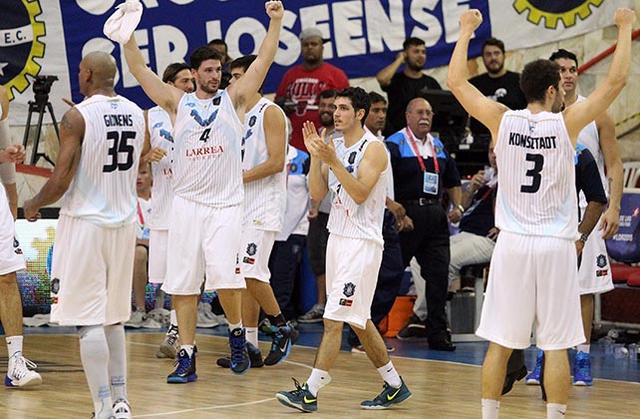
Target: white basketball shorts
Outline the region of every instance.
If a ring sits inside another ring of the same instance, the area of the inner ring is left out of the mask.
[[[242,206],[217,208],[204,205],[175,196],[172,205],[169,226],[167,250],[167,270],[162,290],[169,294],[178,295],[200,295],[200,288],[206,274],[205,290],[228,289],[238,289],[245,288],[245,282],[238,260],[241,243],[242,221]]]
[[[245,278],[251,278],[268,283],[270,279],[269,262],[270,255],[275,241],[276,232],[272,231],[259,230],[250,226],[245,226],[243,229],[242,246],[240,256],[242,271]]]
[[[585,339],[582,326],[577,274],[577,257],[574,241],[550,237],[520,235],[502,231],[498,238],[491,262],[488,286],[483,306],[481,320],[476,335],[505,347],[515,349],[529,348],[532,325],[535,329],[537,346],[543,350],[561,350],[583,343]]]
[[[581,257],[581,262],[578,271],[578,278],[579,290],[581,295],[592,294],[598,294],[608,292],[614,288],[613,280],[606,248],[605,242],[599,231],[594,231],[589,237],[585,244]]]
[[[57,227],[52,259],[51,290],[52,298],[51,321],[64,325],[86,326],[91,325],[111,325],[127,321],[130,317],[132,280],[136,237],[136,228],[134,224],[116,228],[106,228],[78,218],[61,215]]]
[[[383,247],[377,242],[370,240],[349,238],[330,234],[327,245],[326,260],[326,279],[327,301],[324,313],[324,318],[337,321],[342,321],[361,329],[365,329],[367,321],[371,318],[371,306],[375,291],[382,259]]]
[[[164,281],[166,274],[167,261],[168,257],[167,251],[168,235],[168,230],[150,229],[149,248],[149,261],[148,266],[149,283],[162,284]]]
[[[6,275],[20,270],[24,270],[26,266],[24,257],[15,237],[15,223],[12,215],[10,209],[4,188],[0,185],[0,275]]]

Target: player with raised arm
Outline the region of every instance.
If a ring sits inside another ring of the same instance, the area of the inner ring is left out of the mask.
[[[206,46],[198,49],[191,55],[191,67],[196,83],[196,91],[189,94],[164,82],[146,66],[144,58],[132,37],[124,46],[125,57],[130,70],[150,98],[168,113],[173,124],[174,149],[172,153],[173,186],[175,194],[170,215],[167,252],[172,256],[168,261],[165,281],[162,289],[172,296],[172,300],[177,316],[181,345],[175,370],[166,380],[170,383],[186,383],[197,379],[195,359],[195,335],[198,297],[202,280],[206,273],[205,290],[216,289],[229,324],[229,340],[231,352],[231,371],[240,374],[246,372],[250,366],[241,314],[241,292],[246,283],[238,268],[237,261],[241,245],[243,189],[242,184],[241,140],[243,133],[243,121],[251,100],[262,84],[276,54],[284,10],[281,1],[268,1],[265,6],[271,20],[266,36],[261,45],[256,59],[247,70],[244,77],[224,91],[219,90],[223,57]]]
[[[490,130],[499,169],[499,186],[496,207],[496,225],[501,231],[494,251],[487,294],[477,334],[491,342],[483,365],[482,388],[482,414],[485,419],[497,418],[507,361],[513,349],[524,349],[530,346],[531,325],[535,324],[537,345],[545,351],[546,365],[544,381],[548,396],[547,418],[564,418],[570,383],[566,349],[584,342],[580,311],[577,271],[577,254],[580,249],[578,228],[574,162],[577,137],[582,129],[604,112],[623,89],[629,75],[632,25],[636,14],[630,9],[617,9],[614,20],[618,28],[618,43],[607,78],[583,101],[574,104],[560,113],[564,99],[560,84],[560,66],[548,60],[536,60],[526,65],[521,77],[521,86],[528,103],[527,109],[515,111],[487,98],[467,81],[467,58],[469,41],[482,22],[482,14],[476,9],[464,12],[460,17],[461,31],[449,67],[447,84],[466,110]]]

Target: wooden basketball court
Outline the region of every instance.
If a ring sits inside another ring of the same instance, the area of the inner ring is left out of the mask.
[[[314,348],[296,347],[287,361],[279,366],[254,369],[241,377],[215,366],[215,359],[226,352],[227,338],[198,335],[198,382],[182,385],[170,385],[165,382],[166,375],[172,370],[172,361],[153,356],[162,334],[128,333],[129,395],[135,418],[222,418],[249,417],[272,418],[293,417],[298,412],[278,404],[273,395],[276,391],[293,389],[292,376],[304,381],[310,372],[315,352]],[[438,361],[393,357],[394,363],[413,392],[413,397],[398,408],[385,411],[367,411],[359,409],[360,401],[371,398],[381,390],[381,378],[363,354],[342,353],[332,374],[333,382],[320,393],[317,417],[434,418],[480,418],[480,368],[476,366]],[[42,386],[26,390],[6,389],[0,390],[0,418],[24,419],[45,418],[90,418],[92,405],[80,362],[77,337],[73,335],[28,335],[25,339],[25,355],[38,364],[44,381]],[[620,381],[597,380],[593,388],[573,388],[567,418],[638,418],[640,414],[640,384]],[[501,418],[541,418],[546,416],[545,404],[540,400],[539,388],[518,383],[510,395],[502,401]],[[6,368],[6,352],[0,366],[3,373]],[[263,353],[269,348],[263,343]]]

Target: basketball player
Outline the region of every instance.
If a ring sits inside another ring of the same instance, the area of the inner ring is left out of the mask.
[[[240,258],[247,288],[243,294],[242,309],[242,317],[247,333],[247,340],[252,366],[274,365],[286,359],[291,349],[292,328],[288,325],[281,311],[269,282],[271,276],[268,264],[277,233],[282,229],[286,204],[286,185],[285,156],[289,134],[284,113],[277,105],[256,92],[254,96],[247,99],[247,112],[245,118],[243,143],[243,178],[245,193],[242,244]],[[258,323],[261,306],[274,329],[272,335],[272,344],[270,352],[263,362],[258,345]],[[236,59],[228,65],[232,76],[230,83],[232,85],[242,80],[250,66],[256,59],[255,54]],[[226,366],[229,361],[224,358],[217,361],[219,365]]]
[[[198,297],[202,280],[206,273],[205,290],[216,289],[229,324],[229,339],[231,351],[231,370],[239,375],[250,368],[241,316],[241,292],[245,285],[245,281],[236,265],[241,244],[242,203],[243,199],[241,154],[242,122],[248,109],[248,102],[260,88],[276,53],[284,9],[280,1],[268,1],[265,6],[271,21],[257,58],[247,71],[247,75],[225,91],[218,91],[221,74],[221,56],[206,46],[198,49],[191,55],[191,69],[196,81],[196,92],[189,94],[164,82],[146,66],[145,61],[133,38],[124,46],[125,56],[131,72],[151,99],[168,113],[173,124],[172,182],[175,195],[169,217],[169,228],[167,252],[171,256],[168,260],[163,290],[171,295],[179,326],[181,345],[175,370],[167,378],[168,383],[185,383],[196,380],[195,335]]]
[[[370,312],[383,252],[382,226],[387,190],[386,174],[389,169],[389,158],[385,146],[374,134],[363,128],[370,106],[369,96],[363,89],[356,87],[339,92],[336,99],[335,128],[343,134],[326,145],[323,133],[319,136],[313,123],[307,121],[303,128],[304,142],[312,157],[309,178],[309,186],[312,199],[320,202],[330,189],[333,198],[328,226],[330,233],[327,248],[327,270],[326,274],[327,302],[324,313],[324,333],[310,377],[302,386],[294,379],[296,390],[276,393],[276,397],[284,405],[305,412],[317,411],[318,391],[332,380],[328,371],[333,367],[340,349],[344,321],[352,327],[365,349],[367,355],[377,369],[384,381],[383,391],[373,399],[361,403],[362,409],[385,409],[408,399],[411,393],[391,362],[384,342],[371,318]]]
[[[0,321],[5,332],[8,356],[8,366],[5,382],[6,387],[24,387],[37,385],[42,382],[41,376],[29,368],[36,368],[35,364],[24,357],[22,350],[23,343],[22,328],[22,307],[21,296],[17,282],[16,272],[26,268],[25,261],[16,239],[14,222],[17,210],[17,193],[15,177],[15,163],[23,162],[25,154],[23,146],[12,144],[8,118],[9,110],[9,101],[4,87],[0,85],[0,181],[2,185],[0,189]]]
[[[611,238],[617,231],[619,223],[620,205],[623,187],[623,167],[616,139],[614,122],[607,112],[603,112],[587,125],[578,135],[578,143],[587,148],[595,159],[602,182],[609,199],[609,207],[602,216],[600,224],[601,234],[585,235],[582,239],[585,243],[580,267],[578,272],[579,286],[581,297],[582,319],[586,342],[578,346],[573,373],[573,384],[580,386],[592,386],[592,380],[589,355],[592,324],[594,311],[594,295],[609,291],[614,288],[604,239]],[[556,62],[561,68],[562,86],[565,92],[565,106],[570,106],[577,102],[585,101],[584,97],[577,94],[578,75],[577,71],[578,63],[575,54],[562,49],[553,53],[550,59]],[[579,199],[580,213],[584,215],[587,204],[584,194],[581,194]]]
[[[123,323],[129,319],[131,311],[131,293],[136,233],[136,181],[141,152],[143,148],[145,123],[143,112],[138,106],[113,92],[117,65],[111,56],[102,52],[91,52],[81,62],[79,68],[80,92],[85,96],[85,100],[66,112],[60,124],[60,152],[52,175],[38,194],[24,204],[25,218],[34,222],[41,207],[54,203],[64,195],[53,254],[51,290],[52,294],[51,321],[79,327],[81,360],[93,399],[96,418],[131,418],[131,410],[127,401],[125,336]]]
[[[501,231],[494,252],[486,299],[479,328],[476,333],[491,342],[483,364],[482,395],[482,414],[485,419],[498,418],[499,400],[505,376],[507,361],[512,350],[527,348],[530,343],[531,325],[535,322],[538,347],[544,350],[547,366],[544,377],[548,396],[547,418],[564,418],[569,388],[569,366],[566,349],[584,342],[584,334],[581,326],[577,275],[578,229],[576,206],[574,157],[578,133],[591,121],[606,110],[625,85],[630,66],[631,29],[636,14],[630,9],[617,9],[614,21],[619,28],[617,48],[607,78],[588,98],[558,113],[562,106],[563,93],[560,89],[560,67],[549,60],[536,60],[526,65],[521,77],[521,86],[528,103],[527,109],[515,112],[485,97],[467,81],[466,66],[469,41],[482,22],[482,14],[476,9],[464,12],[460,17],[461,31],[449,67],[448,86],[467,111],[490,130],[497,159],[499,186],[496,207],[496,225]]]
[[[172,201],[174,196],[171,184],[172,171],[170,157],[165,156],[152,166],[153,182],[152,186],[151,203],[152,213],[148,222],[151,230],[149,244],[149,282],[159,284],[164,282],[168,257],[167,250],[169,215]],[[159,105],[146,111],[147,127],[146,135],[154,149],[159,149],[171,152],[173,145],[173,127],[170,115]],[[188,65],[181,63],[174,63],[165,68],[162,81],[187,93],[192,93],[194,89],[194,78]],[[178,327],[176,313],[172,308],[170,316],[170,325],[156,354],[157,357],[175,358],[178,347]]]

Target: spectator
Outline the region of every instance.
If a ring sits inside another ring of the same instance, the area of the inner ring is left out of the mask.
[[[319,203],[311,201],[311,206],[309,212],[309,220],[310,220],[308,240],[308,248],[311,266],[316,278],[317,288],[317,301],[312,308],[297,320],[301,323],[316,323],[322,321],[326,299],[325,267],[326,263],[326,249],[329,233],[327,226],[329,215],[331,208],[331,201],[330,194],[326,194],[328,195]],[[325,138],[332,138],[335,132],[333,116],[335,109],[334,104],[337,92],[332,89],[321,91],[319,96],[318,107],[320,116],[321,128],[326,130]]]
[[[395,301],[404,275],[404,268],[401,251],[398,226],[409,227],[404,224],[406,217],[401,205],[394,201],[393,174],[389,169],[388,175],[387,200],[383,223],[383,232],[384,246],[382,260],[371,308],[371,320],[376,326],[387,316]],[[371,106],[365,124],[367,130],[381,137],[381,131],[385,125],[387,109],[387,100],[376,92],[369,92]],[[352,352],[365,352],[363,347],[354,331],[351,328],[348,340],[352,348]],[[394,351],[393,347],[386,346],[388,351]]]
[[[412,37],[404,41],[403,50],[399,52],[394,62],[377,73],[376,78],[382,89],[387,93],[389,101],[387,123],[384,135],[388,136],[402,129],[405,125],[405,111],[409,102],[416,97],[421,97],[425,90],[441,89],[440,85],[434,78],[423,73],[423,69],[426,63],[427,54],[425,42],[418,38]],[[404,68],[402,72],[397,71],[404,63]]]
[[[293,67],[286,72],[276,92],[275,102],[283,108],[291,120],[293,131],[291,145],[301,150],[306,151],[302,136],[302,124],[306,121],[312,121],[316,126],[320,126],[318,103],[318,96],[323,90],[332,89],[342,89],[349,86],[348,78],[342,70],[330,64],[323,61],[323,39],[320,30],[316,28],[309,28],[302,31],[300,35],[303,63]]]
[[[407,126],[387,139],[386,143],[391,155],[391,164],[393,169],[395,198],[403,207],[414,226],[413,231],[404,231],[400,233],[400,240],[404,266],[408,266],[411,259],[415,256],[421,268],[421,276],[429,279],[426,285],[426,297],[428,309],[426,324],[428,342],[431,349],[449,351],[455,350],[448,331],[445,309],[448,287],[447,274],[450,258],[448,221],[455,222],[459,221],[464,211],[461,202],[460,177],[455,163],[446,152],[440,140],[429,134],[433,117],[433,111],[430,104],[424,99],[416,98],[409,102],[406,112],[406,120]],[[443,187],[446,190],[453,207],[448,216],[442,204]]]
[[[210,41],[207,45],[209,48],[218,53],[222,56],[221,62],[222,68],[222,74],[220,82],[220,89],[226,89],[229,85],[232,76],[229,70],[229,63],[233,60],[228,54],[228,47],[225,41],[221,39],[215,39]]]
[[[283,228],[276,238],[270,257],[269,268],[272,273],[271,285],[282,313],[287,320],[293,320],[297,317],[293,296],[296,278],[299,274],[304,249],[309,228],[309,221],[307,217],[309,205],[309,193],[307,183],[307,177],[310,162],[308,154],[289,145],[287,156],[287,204],[284,221]]]
[[[145,304],[146,300],[146,285],[148,281],[148,258],[150,229],[147,223],[151,213],[151,186],[152,180],[151,175],[150,164],[140,164],[136,185],[138,198],[137,209],[137,236],[134,262],[133,281],[133,291],[135,304],[135,308],[125,326],[132,328],[142,328],[140,327],[159,329],[162,325],[152,318],[147,316]]]
[[[494,150],[490,149],[489,156],[490,168],[478,172],[471,180],[467,187],[462,193],[462,206],[466,209],[460,223],[460,234],[454,235],[450,239],[449,285],[459,279],[461,268],[470,264],[488,263],[491,258],[498,232],[494,225],[494,207],[497,189],[497,175]],[[414,313],[404,328],[398,333],[397,337],[402,340],[407,339],[425,337],[427,332],[423,323],[427,316],[427,305],[423,290],[425,286],[424,278],[419,275],[419,268],[413,276],[418,293],[413,309]]]
[[[483,63],[487,72],[472,78],[468,81],[477,88],[481,93],[490,98],[504,104],[512,110],[517,110],[526,108],[527,104],[519,83],[520,77],[519,73],[509,71],[504,67],[505,55],[505,48],[503,42],[495,38],[491,38],[485,41],[482,50],[482,55]],[[470,129],[474,137],[479,138],[483,138],[488,145],[489,131],[485,126],[475,119],[471,117],[470,122]]]

